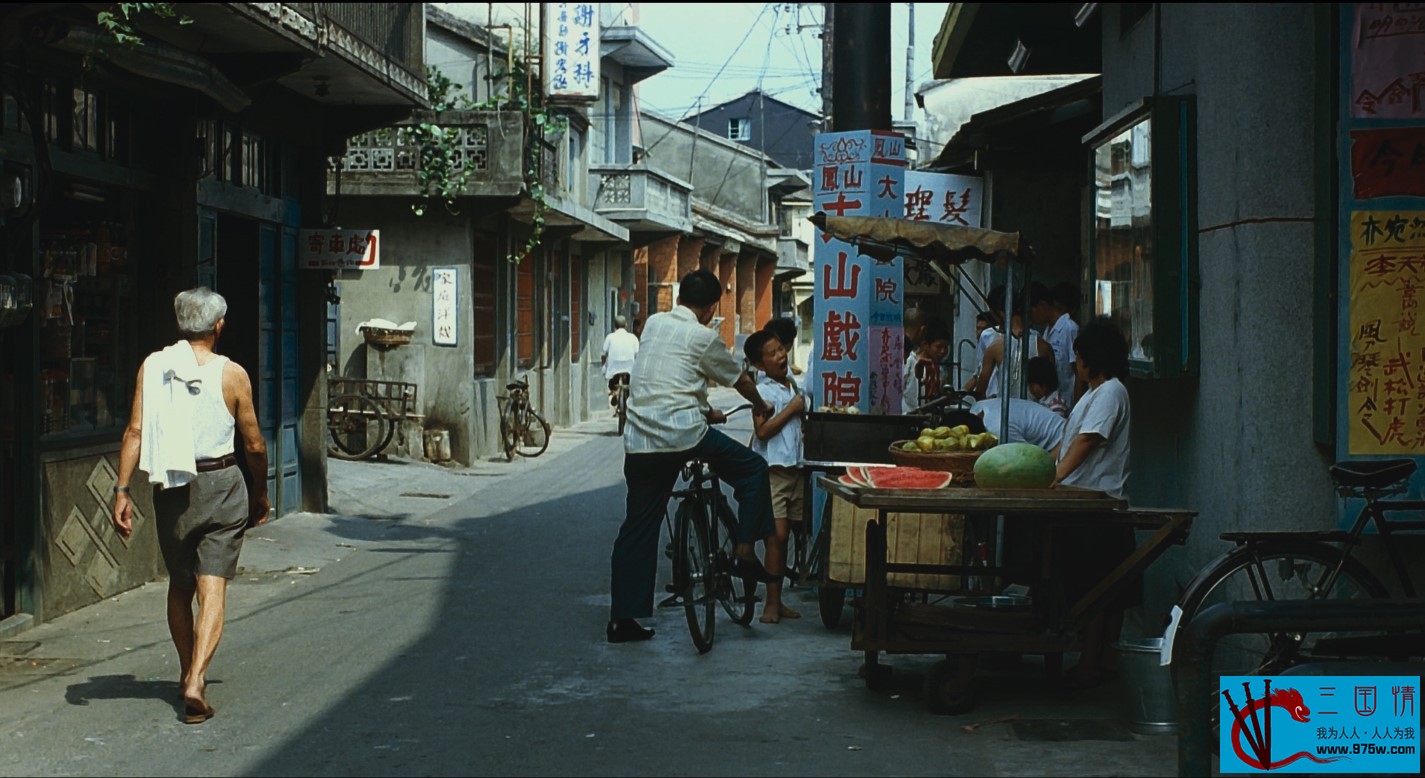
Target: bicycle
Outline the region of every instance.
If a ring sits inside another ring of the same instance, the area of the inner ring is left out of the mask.
[[[363,394],[342,394],[331,399],[328,406],[327,425],[331,441],[328,451],[332,456],[347,460],[361,460],[370,457],[388,445],[394,433],[395,428],[381,404],[374,399]]]
[[[539,456],[547,449],[552,427],[530,406],[528,381],[523,378],[507,385],[508,395],[500,421],[500,438],[507,461],[513,461],[516,454],[530,458]]]
[[[755,580],[733,575],[734,555],[737,520],[721,490],[721,481],[705,462],[692,459],[683,468],[684,488],[672,492],[669,513],[664,519],[672,542],[666,551],[671,558],[672,576],[667,588],[672,593],[659,607],[680,607],[684,609],[692,640],[700,654],[710,651],[714,642],[716,608],[720,605],[735,623],[745,627],[751,623],[757,598]],[[728,412],[728,416],[752,406],[743,404]]]
[[[619,373],[616,377],[616,389],[615,406],[618,423],[618,434],[622,435],[626,426],[627,416],[627,405],[629,393],[629,373]]]
[[[1415,588],[1399,550],[1391,540],[1392,532],[1425,530],[1425,520],[1390,520],[1386,512],[1425,510],[1425,500],[1383,499],[1403,492],[1417,465],[1411,460],[1340,461],[1329,469],[1338,494],[1346,498],[1362,498],[1366,501],[1349,530],[1313,531],[1251,531],[1222,533],[1220,537],[1236,545],[1212,562],[1190,582],[1177,602],[1181,610],[1174,637],[1201,611],[1220,602],[1260,600],[1381,598],[1389,595],[1378,575],[1352,555],[1366,527],[1374,523],[1405,597],[1416,597]],[[1316,657],[1348,655],[1361,652],[1402,657],[1412,649],[1400,637],[1343,639],[1330,633],[1313,633],[1304,625],[1301,631],[1227,635],[1218,641],[1212,661],[1214,675],[1273,674]],[[1173,640],[1172,672],[1178,674],[1184,662],[1183,640]]]

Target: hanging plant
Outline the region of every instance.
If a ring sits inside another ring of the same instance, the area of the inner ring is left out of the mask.
[[[96,21],[118,44],[128,46],[141,46],[145,44],[133,25],[138,18],[144,15],[150,15],[163,19],[175,19],[179,25],[190,25],[194,20],[179,13],[173,3],[117,3],[105,10],[97,13]]]
[[[537,90],[531,93],[526,89],[527,75],[524,63],[515,60],[510,71],[494,77],[506,79],[507,94],[495,97],[475,107],[493,110],[498,109],[517,110],[526,115],[523,171],[526,190],[534,206],[530,220],[531,234],[520,249],[507,255],[507,261],[517,264],[530,255],[541,245],[546,222],[545,215],[550,208],[544,186],[541,182],[542,162],[540,140],[557,137],[567,130],[567,119],[549,111],[543,100],[543,93]]]
[[[421,189],[418,201],[410,207],[418,217],[425,214],[433,197],[439,199],[450,215],[459,215],[455,201],[463,193],[470,175],[470,169],[457,148],[463,129],[457,127],[446,127],[434,121],[398,128],[405,143],[415,148],[417,155],[417,174]],[[436,120],[443,111],[471,108],[470,99],[458,93],[465,87],[455,83],[436,67],[430,66],[427,70],[427,87]]]

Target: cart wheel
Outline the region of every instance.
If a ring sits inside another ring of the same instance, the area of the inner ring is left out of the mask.
[[[864,652],[865,659],[858,671],[858,675],[862,678],[868,690],[875,691],[882,691],[889,687],[893,671],[891,667],[879,663],[878,652],[872,651]]]
[[[844,588],[823,586],[818,587],[818,602],[820,617],[825,628],[829,630],[835,629],[839,624],[842,617],[845,603],[846,593]]]
[[[342,459],[353,460],[365,459],[378,451],[386,439],[388,429],[391,425],[380,405],[370,398],[362,395],[343,395],[330,400],[327,424],[332,445],[329,449],[330,454]]]
[[[970,711],[975,705],[974,670],[975,661],[973,656],[948,657],[932,666],[924,679],[924,696],[929,710],[936,715],[954,715]]]

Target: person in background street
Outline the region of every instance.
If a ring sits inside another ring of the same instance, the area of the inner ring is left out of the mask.
[[[1059,388],[1058,394],[1067,408],[1072,408],[1078,395],[1077,378],[1073,345],[1080,329],[1069,313],[1078,309],[1080,295],[1077,287],[1066,282],[1057,285],[1051,290],[1037,283],[1031,285],[1030,296],[1031,308],[1030,313],[1031,323],[1044,329],[1044,338],[1049,344],[1053,353]]]
[[[903,318],[903,339],[906,357],[908,358],[925,334],[926,317],[922,309],[917,306],[908,306],[904,309]]]
[[[713,382],[732,387],[751,403],[754,416],[772,416],[771,409],[758,392],[754,380],[731,355],[716,332],[708,327],[722,297],[722,284],[712,272],[698,269],[682,277],[675,309],[649,317],[633,370],[627,409],[624,473],[628,488],[626,513],[611,554],[611,616],[606,632],[609,643],[648,640],[655,632],[636,621],[652,615],[661,522],[680,469],[692,458],[708,462],[724,482],[732,486],[738,507],[735,574],[764,582],[779,581],[784,571],[769,573],[755,555],[755,542],[775,543],[775,535],[767,461],[709,425],[725,422],[727,416],[708,405],[707,388]]]
[[[1020,310],[1020,304],[1016,298],[1012,305],[1010,321],[1010,336],[1007,340],[1002,333],[997,333],[984,352],[979,374],[974,381],[977,398],[984,399],[1001,395],[1019,397],[1025,381],[1025,361],[1022,356],[1023,338],[1032,338],[1029,355],[1053,359],[1053,351],[1049,344],[1032,330],[1027,328]]]
[[[977,314],[976,327],[977,335],[974,371],[963,387],[963,391],[980,397],[984,396],[985,387],[981,380],[985,352],[1002,330],[1000,325],[1004,318],[1002,309],[1005,290],[1004,285],[998,285],[990,289],[985,299],[988,309]],[[980,321],[984,321],[984,327],[980,326]]]
[[[251,382],[245,369],[215,352],[228,307],[223,296],[201,287],[179,293],[173,301],[181,340],[147,357],[138,371],[131,416],[123,435],[113,513],[114,528],[125,539],[133,533],[133,507],[130,482],[136,470],[143,470],[154,487],[153,502],[159,543],[169,576],[166,619],[179,659],[184,723],[199,724],[216,714],[206,698],[206,673],[223,633],[227,584],[235,575],[246,528],[266,523],[270,510],[266,479],[268,455],[254,411]],[[249,486],[235,456],[235,431],[241,436],[248,471],[257,475]]]
[[[806,399],[799,385],[789,373],[789,359],[783,342],[769,328],[748,337],[744,344],[745,357],[763,374],[758,383],[758,393],[770,405],[771,416],[754,416],[754,436],[751,449],[768,462],[773,517],[775,524],[775,543],[770,538],[766,546],[766,563],[769,570],[785,570],[788,540],[793,522],[801,522],[804,517],[803,498],[806,484],[802,461],[801,420],[807,409]],[[764,623],[778,623],[782,618],[795,619],[802,615],[782,602],[782,581],[767,582],[767,598],[760,621]]]
[[[627,377],[631,371],[640,345],[638,337],[626,329],[627,319],[622,315],[615,315],[614,320],[615,329],[606,335],[601,350],[601,362],[604,376],[608,381],[610,407],[617,407],[618,382],[621,376]]]
[[[1127,389],[1122,382],[1128,372],[1128,345],[1121,331],[1108,318],[1097,318],[1084,326],[1074,344],[1077,373],[1089,388],[1070,413],[1059,449],[1054,452],[1057,464],[1055,485],[1072,486],[1103,491],[1113,497],[1126,500],[1129,469],[1131,408]],[[1098,528],[1091,537],[1066,533],[1054,552],[1057,559],[1072,560],[1073,567],[1065,577],[1065,594],[1069,603],[1076,602],[1134,550],[1135,539],[1131,528]],[[1080,660],[1068,680],[1077,686],[1091,686],[1113,677],[1116,671],[1106,648],[1116,640],[1122,625],[1124,610],[1142,599],[1141,592],[1112,603],[1085,627]]]
[[[1026,377],[1030,397],[1038,404],[1056,414],[1062,419],[1066,419],[1069,413],[1069,409],[1057,391],[1059,380],[1054,363],[1050,358],[1037,356],[1030,359],[1026,365]]]
[[[1002,398],[993,398],[976,402],[968,411],[981,419],[983,428],[995,435],[1000,443],[1029,442],[1052,453],[1061,443],[1065,423],[1065,419],[1038,402],[1031,400],[1016,398],[1010,398],[1008,425],[1008,432],[1001,430]]]
[[[940,364],[945,358],[951,347],[951,337],[947,326],[938,319],[929,319],[925,324],[917,349],[906,360],[903,384],[902,412],[908,413],[940,396],[942,386]]]
[[[631,329],[633,334],[637,337],[641,339],[643,331],[644,322],[642,318],[635,317]]]

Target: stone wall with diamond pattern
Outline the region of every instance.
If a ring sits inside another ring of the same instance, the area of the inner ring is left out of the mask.
[[[41,543],[42,581],[39,620],[46,621],[166,575],[161,559],[153,519],[151,492],[140,476],[132,483],[135,505],[134,530],[128,540],[121,538],[112,525],[112,503],[117,474],[117,453],[48,460],[43,465],[43,502]]]

